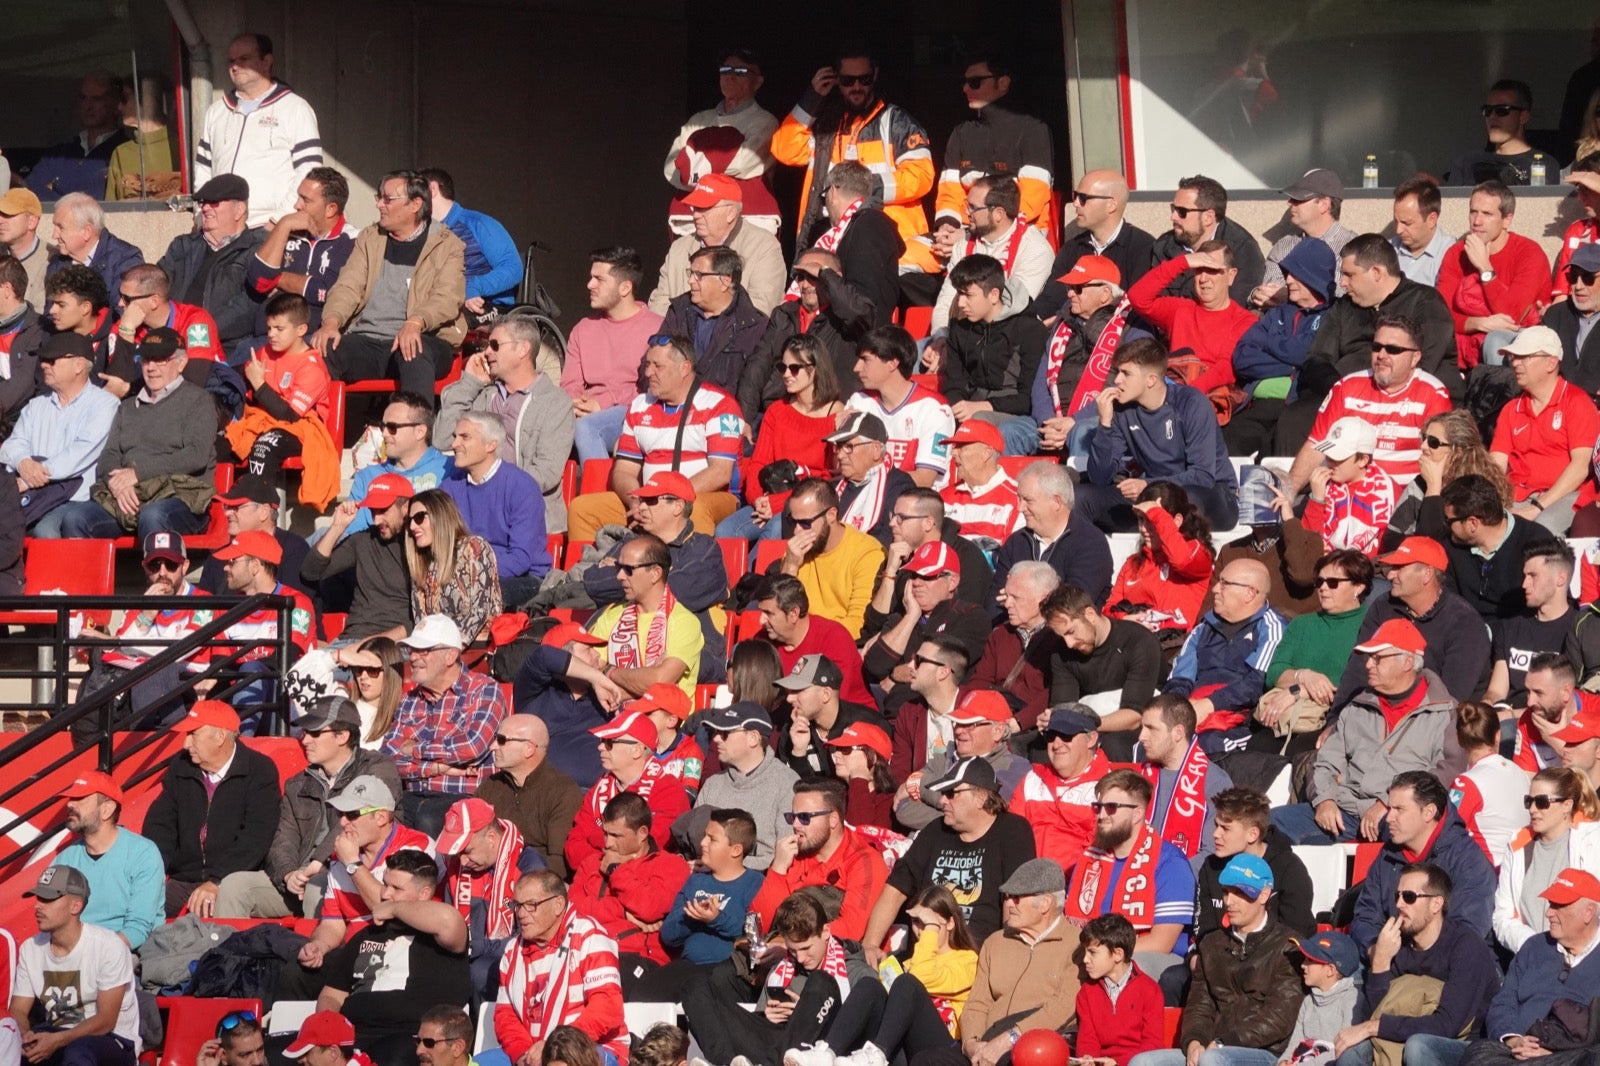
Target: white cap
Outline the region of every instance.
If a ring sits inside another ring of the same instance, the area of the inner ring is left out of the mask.
[[[459,650],[463,649],[464,643],[458,626],[451,618],[442,614],[432,614],[424,617],[418,622],[411,634],[399,641],[402,646],[418,649],[429,649],[441,647],[447,647]]]
[[[1378,441],[1376,428],[1362,419],[1354,416],[1344,416],[1335,421],[1324,438],[1314,446],[1314,450],[1338,462],[1358,454],[1373,455]]]

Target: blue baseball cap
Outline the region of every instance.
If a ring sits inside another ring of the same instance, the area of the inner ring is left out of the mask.
[[[1257,899],[1263,890],[1274,888],[1274,879],[1270,867],[1263,858],[1241,852],[1231,858],[1220,874],[1219,880],[1220,886],[1236,888],[1252,900]]]
[[[1313,961],[1334,966],[1342,976],[1350,976],[1360,969],[1360,956],[1359,949],[1351,938],[1342,933],[1329,931],[1319,933],[1314,937],[1302,939],[1291,937],[1288,942],[1307,958]]]

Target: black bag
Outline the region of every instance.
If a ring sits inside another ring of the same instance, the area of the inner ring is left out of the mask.
[[[516,678],[525,660],[535,647],[540,645],[545,635],[559,623],[548,616],[531,617],[515,636],[503,643],[493,638],[493,629],[491,629],[491,650],[489,656],[489,672],[496,681],[509,684]]]
[[[301,948],[310,939],[279,925],[263,925],[239,932],[217,947],[206,952],[195,964],[191,995],[201,997],[271,999],[277,986],[279,972],[285,965],[294,963]]]

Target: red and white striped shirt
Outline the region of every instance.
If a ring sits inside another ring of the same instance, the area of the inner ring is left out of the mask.
[[[543,947],[518,937],[509,942],[501,961],[494,1019],[495,1035],[513,1063],[560,1025],[574,1025],[624,1064],[628,1061],[628,1032],[625,1024],[617,945],[599,924],[568,906],[548,946]]]
[[[884,422],[888,437],[887,453],[895,466],[908,472],[918,469],[934,470],[942,481],[949,469],[949,451],[947,440],[955,431],[955,422],[951,410],[942,397],[913,382],[912,387],[900,404],[891,411],[885,407],[879,394],[865,389],[852,394],[846,402],[846,409],[874,414]]]
[[[176,642],[195,632],[201,624],[192,609],[171,609],[152,612],[148,625],[139,625],[141,612],[129,611],[116,635],[118,639],[130,642],[117,647],[106,649],[102,658],[108,665],[132,669],[165,650],[171,642]],[[206,596],[207,592],[185,581],[175,594],[183,596]]]
[[[371,911],[342,862],[335,859],[329,866],[328,882],[320,913],[322,920],[336,919],[347,922],[346,939],[369,924]],[[363,863],[380,883],[384,880],[387,858],[396,852],[408,848],[422,850],[430,855],[434,855],[434,842],[426,833],[395,823],[390,834],[371,863]]]
[[[311,628],[314,615],[311,603],[304,593],[279,582],[270,595],[286,597],[292,601],[290,639],[301,655],[316,645]],[[275,607],[263,607],[228,628],[223,635],[227,641],[237,642],[273,640],[278,636],[278,613]],[[232,645],[220,643],[221,637],[218,644],[202,650],[191,659],[188,670],[202,670],[208,664],[212,655],[223,656],[233,652]],[[260,646],[246,653],[239,659],[241,663],[267,658],[271,653],[271,646]],[[211,622],[213,612],[196,610],[194,615],[196,627]]]
[[[735,462],[741,457],[744,422],[739,404],[731,395],[703,381],[696,389],[682,438],[681,458],[676,468],[684,476],[691,477],[705,470],[713,458]],[[656,473],[673,469],[673,456],[678,433],[682,405],[667,406],[647,393],[637,396],[629,407],[615,453],[617,458],[634,460],[643,463],[641,478],[647,479]]]
[[[995,475],[984,485],[974,487],[956,480],[940,493],[946,507],[946,517],[957,523],[963,536],[989,551],[993,551],[1012,534],[1024,526],[1018,503],[1017,483],[1002,469],[997,469]]]
[[[1310,435],[1311,442],[1320,442],[1339,418],[1349,416],[1360,418],[1377,428],[1377,444],[1373,460],[1400,485],[1408,484],[1418,475],[1423,425],[1435,415],[1449,412],[1453,408],[1448,392],[1436,377],[1417,369],[1406,384],[1391,392],[1377,386],[1369,370],[1344,376],[1331,390],[1320,407]]]

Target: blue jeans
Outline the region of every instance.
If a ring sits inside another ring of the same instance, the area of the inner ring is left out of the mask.
[[[1432,1035],[1419,1034],[1411,1037],[1405,1041],[1402,1054],[1402,1066],[1456,1066],[1464,1058],[1468,1045],[1467,1041]],[[1336,1060],[1335,1066],[1371,1066],[1374,1060],[1371,1040],[1353,1046]]]
[[[750,542],[781,539],[782,533],[782,517],[776,514],[764,524],[754,518],[753,508],[747,505],[740,508],[717,525],[715,532],[717,538],[740,539]]]
[[[580,466],[588,460],[610,458],[620,437],[628,405],[616,405],[576,419],[574,442]]]
[[[1517,331],[1495,330],[1485,334],[1483,339],[1481,360],[1483,364],[1493,366],[1506,365],[1506,360],[1500,349],[1513,341],[1517,335]]]
[[[994,424],[1000,429],[1004,444],[1004,454],[1008,456],[1031,456],[1037,454],[1040,440],[1039,426],[1031,417],[990,412],[982,412],[972,417]]]
[[[1279,1058],[1273,1051],[1244,1047],[1224,1046],[1209,1048],[1203,1052],[1199,1059],[1199,1066],[1274,1066]],[[1134,1055],[1128,1066],[1184,1066],[1186,1059],[1185,1049],[1162,1049]]]
[[[139,544],[153,532],[170,532],[189,535],[203,531],[208,523],[207,515],[195,516],[182,501],[173,496],[144,504],[139,511],[135,536]],[[61,514],[58,536],[67,538],[112,539],[124,535],[124,529],[114,517],[96,502],[69,502],[56,510]],[[57,512],[52,512],[45,520],[55,519]]]
[[[1327,844],[1357,840],[1360,819],[1340,808],[1343,830],[1337,838],[1330,836],[1315,820],[1315,808],[1310,803],[1299,803],[1277,807],[1272,812],[1272,823],[1294,844]]]

